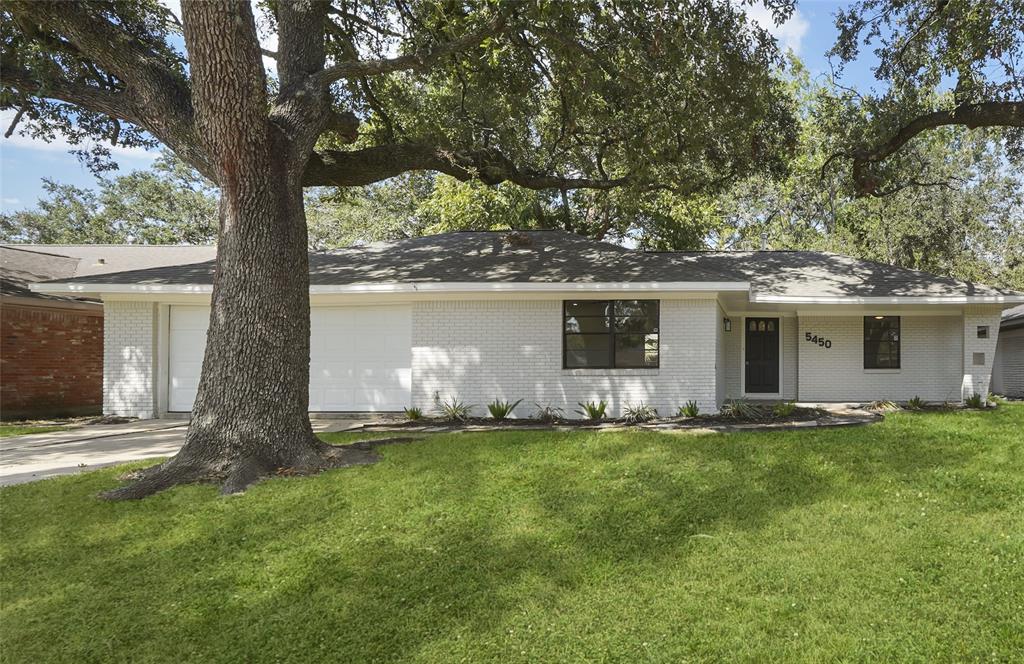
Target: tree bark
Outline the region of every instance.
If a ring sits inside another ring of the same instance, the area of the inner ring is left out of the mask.
[[[301,177],[319,126],[301,127],[301,112],[289,113],[280,126],[268,116],[264,77],[252,13],[246,4],[184,2],[185,36],[190,53],[197,126],[215,171],[221,192],[216,272],[213,285],[211,316],[199,388],[184,446],[173,459],[145,474],[135,483],[106,494],[109,499],[138,498],[182,482],[221,480],[223,493],[238,492],[263,475],[285,468],[306,474],[337,463],[342,459],[314,436],[308,416],[310,324],[307,236]]]

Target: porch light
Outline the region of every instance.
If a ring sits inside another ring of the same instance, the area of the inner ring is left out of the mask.
[[[731,321],[728,317],[723,319],[724,326],[724,330],[727,332],[731,331]]]
[[[874,316],[874,319],[877,320],[882,320],[886,317],[882,316]]]

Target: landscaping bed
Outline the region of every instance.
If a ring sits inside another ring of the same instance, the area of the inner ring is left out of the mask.
[[[597,419],[570,419],[566,418],[542,419],[530,417],[497,419],[489,417],[470,417],[459,419],[451,419],[443,417],[424,417],[399,421],[363,423],[348,430],[377,431],[443,431],[505,429],[554,429],[563,430],[584,429],[619,429],[629,427],[664,429],[692,429],[737,427],[744,428],[763,426],[776,428],[791,425],[814,423],[825,425],[850,421],[850,416],[842,417],[824,409],[791,406],[778,410],[769,405],[746,405],[739,411],[726,411],[716,414],[699,415],[691,417],[655,417],[641,421],[636,421],[626,417]],[[874,422],[881,417],[865,411],[850,413],[853,418]]]

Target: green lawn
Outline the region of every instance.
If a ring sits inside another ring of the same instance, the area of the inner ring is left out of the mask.
[[[264,661],[569,662],[800,661],[1020,661],[1024,639],[1024,404],[987,412],[892,414],[880,425],[853,429],[716,435],[515,432],[445,435],[385,449],[382,463],[303,478],[270,480],[237,497],[220,498],[214,486],[183,487],[140,502],[108,504],[93,498],[124,470],[112,469],[5,489],[0,492],[1,658],[6,661]]]
[[[0,438],[40,433],[45,433],[64,429],[66,427],[60,426],[19,425],[0,425]]]

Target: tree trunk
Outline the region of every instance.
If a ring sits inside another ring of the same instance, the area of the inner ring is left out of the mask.
[[[307,235],[302,192],[302,174],[320,127],[315,122],[304,130],[300,116],[286,117],[279,123],[268,118],[264,76],[252,13],[244,3],[211,3],[194,0],[183,2],[186,44],[190,51],[198,134],[210,156],[221,192],[216,274],[214,278],[211,316],[200,382],[184,447],[168,462],[142,474],[137,482],[106,494],[113,499],[141,497],[182,482],[221,480],[223,493],[239,492],[259,477],[284,468],[306,473],[353,460],[315,438],[308,417],[308,395],[310,334]]]
[[[285,467],[308,473],[324,466],[326,446],[314,437],[308,417],[309,342],[310,332],[306,228],[301,187],[282,160],[261,173],[260,166],[241,162],[236,187],[223,187],[219,209],[220,230],[209,327],[199,389],[185,443],[179,454],[136,484],[111,493],[112,498],[138,497],[176,483],[205,479],[224,479],[223,491],[238,492],[258,477]]]

